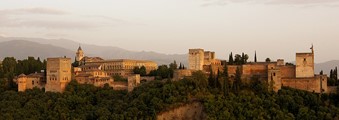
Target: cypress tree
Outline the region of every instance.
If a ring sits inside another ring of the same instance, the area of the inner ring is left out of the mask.
[[[241,63],[244,64],[245,64],[245,56],[243,52],[241,58]]]
[[[330,79],[334,78],[333,77],[333,70],[331,68],[330,73]]]
[[[208,80],[210,88],[214,88],[214,83],[213,72],[211,68],[210,73]]]
[[[234,84],[235,89],[234,87],[236,93],[239,92],[241,87],[242,87],[241,74],[242,74],[240,68],[241,67],[237,67],[235,78],[235,86]]]
[[[231,54],[229,56],[229,64],[232,65],[234,64],[233,53],[231,51]]]
[[[224,69],[223,73],[224,77],[223,84],[223,91],[225,97],[229,92],[229,87],[228,82],[229,84],[228,70],[227,63],[226,65],[225,63],[224,67],[223,71]]]

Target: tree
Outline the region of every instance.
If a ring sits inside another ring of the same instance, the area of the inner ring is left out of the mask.
[[[175,60],[174,62],[169,64],[169,77],[167,78],[173,78],[173,75],[175,70],[178,69],[178,66]]]
[[[215,80],[212,69],[211,69],[209,74],[208,81],[210,88],[215,88]]]
[[[242,73],[240,67],[237,67],[236,72],[235,79],[234,83],[235,81],[234,86],[235,88],[234,89],[236,93],[239,92],[242,86],[242,78],[241,80]]]
[[[146,76],[147,75],[147,71],[145,66],[141,66],[140,69],[140,75],[142,76]]]
[[[246,64],[248,59],[249,59],[249,56],[248,55],[243,53],[242,60],[243,58],[243,63],[241,64]]]
[[[14,77],[17,73],[17,63],[15,58],[13,57],[7,57],[3,60],[2,65],[3,72],[5,79],[6,77],[8,88],[11,89],[16,89],[15,83],[14,83],[13,79]]]
[[[244,62],[241,60],[243,60],[241,55],[237,54],[235,56],[234,62],[236,65],[240,65]]]
[[[209,83],[208,84],[208,79],[204,72],[202,71],[197,71],[192,73],[192,77],[191,77],[193,82],[195,83],[198,88],[203,89],[207,88]]]
[[[225,63],[223,70],[223,77],[224,75],[223,84],[223,91],[225,97],[229,92],[229,77],[227,64]]]
[[[157,75],[161,77],[162,79],[167,78],[169,74],[170,74],[169,69],[167,65],[162,65],[158,67],[157,71]]]
[[[134,74],[140,74],[142,76],[146,76],[147,74],[146,67],[145,66],[141,66],[139,69],[139,67],[135,67],[133,70]]]
[[[271,62],[271,59],[270,58],[266,58],[265,62],[266,61],[267,62]]]
[[[233,53],[231,52],[229,56],[229,65],[233,65],[234,63],[233,57]]]
[[[171,62],[169,66],[170,66],[170,69],[175,70],[179,67],[178,66],[175,60],[172,64]]]

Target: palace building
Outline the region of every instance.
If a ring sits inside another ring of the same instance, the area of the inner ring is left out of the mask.
[[[134,68],[137,67],[141,68],[140,67],[144,66],[146,69],[147,74],[151,72],[149,71],[155,70],[159,67],[158,66],[156,62],[145,60],[139,60],[123,59],[119,59],[105,60],[99,57],[89,57],[85,56],[84,58],[84,53],[80,46],[76,54],[76,59],[80,64],[80,68],[84,66],[92,65],[95,66],[100,66],[100,70],[105,71],[109,77],[110,76],[119,75],[126,78],[129,76],[134,74],[133,71]]]

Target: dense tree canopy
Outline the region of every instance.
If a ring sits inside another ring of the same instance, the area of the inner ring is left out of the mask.
[[[0,92],[0,105],[1,111],[0,118],[5,119],[20,119],[24,118],[29,119],[115,119],[155,119],[157,114],[163,111],[169,110],[177,106],[196,100],[200,100],[203,104],[204,110],[207,114],[207,119],[276,119],[280,120],[291,119],[330,119],[337,118],[339,114],[339,96],[334,94],[326,95],[322,95],[286,88],[284,88],[277,93],[266,91],[269,89],[259,87],[260,82],[254,83],[253,87],[258,87],[261,91],[242,89],[237,92],[230,92],[227,94],[223,94],[223,91],[213,93],[208,85],[208,78],[202,71],[194,72],[192,77],[184,79],[180,81],[174,82],[168,80],[160,81],[155,81],[144,84],[130,93],[123,91],[115,91],[107,85],[102,88],[98,88],[91,85],[79,85],[77,82],[73,81],[68,85],[66,90],[63,94],[59,93],[44,92],[38,89],[28,90],[26,92],[4,91]]]
[[[339,95],[335,94],[319,94],[288,88],[284,88],[276,93],[269,90],[269,86],[267,81],[261,81],[259,76],[253,76],[249,84],[242,83],[241,78],[241,72],[238,68],[234,79],[229,78],[227,72],[217,72],[217,75],[207,75],[202,71],[195,71],[192,76],[179,81],[162,80],[158,80],[142,84],[131,92],[123,91],[116,91],[106,85],[102,88],[94,87],[93,85],[79,84],[75,81],[70,82],[64,93],[59,93],[45,92],[39,89],[28,90],[25,92],[16,92],[15,90],[6,88],[5,78],[0,78],[0,119],[105,119],[110,119],[114,120],[121,119],[155,119],[157,114],[194,101],[198,101],[203,104],[206,115],[206,119],[238,119],[242,120],[249,119],[272,119],[276,120],[297,119],[320,120],[335,119],[339,119]],[[9,73],[14,75],[27,72],[34,72],[39,69],[44,69],[45,64],[38,59],[30,58],[18,62],[13,58],[5,58],[1,71],[7,78]],[[177,69],[173,63],[169,68],[167,65],[160,66],[155,74],[165,78],[171,74],[170,69]],[[223,69],[227,71],[226,64]],[[35,64],[30,67],[29,64]]]

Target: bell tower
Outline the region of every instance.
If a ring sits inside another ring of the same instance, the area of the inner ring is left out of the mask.
[[[78,62],[82,60],[84,57],[84,53],[80,45],[79,46],[79,47],[76,53],[76,61],[78,61]]]

